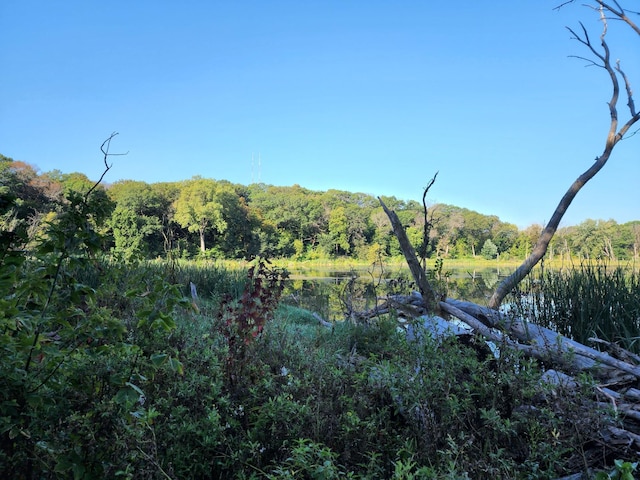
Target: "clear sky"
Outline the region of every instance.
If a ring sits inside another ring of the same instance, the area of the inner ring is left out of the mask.
[[[422,189],[437,170],[440,174],[427,199],[495,215],[520,227],[547,221],[567,188],[601,153],[608,128],[610,87],[605,72],[569,55],[589,56],[585,48],[571,38],[565,26],[577,27],[582,20],[596,41],[601,29],[597,16],[579,3],[554,11],[559,0],[364,1],[118,0],[103,2],[84,0],[3,0],[0,4],[0,154],[37,165],[43,171],[81,172],[96,180],[103,169],[100,145],[114,130],[119,133],[112,145],[112,152],[130,152],[125,157],[112,157],[113,168],[105,180],[132,179],[149,182],[185,180],[195,175],[243,184],[299,185],[314,190],[338,189],[421,201]],[[562,223],[570,226],[587,219],[640,220],[640,139],[639,135],[619,144],[608,164],[579,194]],[[640,92],[639,41],[618,25],[610,25],[610,45]],[[620,118],[627,120],[626,99],[621,99]]]

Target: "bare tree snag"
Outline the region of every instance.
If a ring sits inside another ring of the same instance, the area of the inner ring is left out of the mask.
[[[436,172],[423,191],[422,201],[423,205],[423,219],[424,223],[423,228],[423,237],[422,244],[419,249],[419,252],[422,268],[426,270],[426,259],[429,254],[430,233],[433,226],[432,221],[429,219],[426,198],[429,191],[435,182],[438,174],[438,172]]]
[[[378,199],[381,205],[390,220],[394,233],[398,240],[402,251],[404,255],[413,277],[419,289],[426,307],[432,312],[440,309],[436,301],[436,296],[434,291],[427,279],[425,271],[422,267],[413,247],[409,241],[403,226],[394,210],[389,210],[380,197]]]
[[[105,176],[112,167],[112,165],[107,164],[107,160],[109,156],[118,156],[127,155],[129,152],[123,153],[111,153],[109,152],[111,140],[119,134],[117,132],[113,132],[102,144],[100,148],[104,156],[103,160],[105,167],[105,169],[98,180],[94,184],[86,193],[84,197],[85,204],[87,202],[90,195],[101,183]]]
[[[605,38],[608,29],[607,14],[611,14],[623,21],[640,35],[640,28],[626,15],[624,10],[615,1],[615,8],[600,0],[596,0],[594,8],[600,13],[600,19],[603,24],[603,30],[600,36],[601,50],[597,49],[592,43],[585,27],[581,24],[582,34],[578,34],[573,29],[568,28],[574,39],[586,46],[595,58],[589,59],[578,57],[589,62],[589,64],[603,68],[609,76],[612,88],[612,94],[609,102],[610,124],[603,152],[600,156],[596,158],[595,163],[574,181],[559,203],[549,222],[541,234],[531,253],[514,273],[500,283],[490,299],[488,304],[490,308],[497,309],[508,294],[521,280],[525,278],[546,253],[549,244],[570,204],[583,186],[601,170],[609,159],[615,146],[640,118],[640,113],[636,112],[629,80],[620,67],[619,61],[613,66],[609,48]],[[618,73],[623,80],[627,96],[627,104],[631,117],[618,129],[619,124],[617,106],[620,93]]]

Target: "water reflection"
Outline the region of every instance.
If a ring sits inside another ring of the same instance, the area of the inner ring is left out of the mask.
[[[408,270],[400,270],[385,272],[378,274],[364,270],[334,270],[328,271],[312,270],[293,272],[285,287],[283,298],[284,303],[316,312],[328,320],[343,320],[350,310],[361,311],[374,307],[379,298],[392,294],[399,293],[406,294],[416,289]],[[450,270],[439,278],[433,279],[432,283],[449,297],[467,300],[483,305],[487,303],[490,296],[500,280],[512,272],[504,269],[470,269],[460,268]]]

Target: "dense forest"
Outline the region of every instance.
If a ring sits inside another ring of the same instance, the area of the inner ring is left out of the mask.
[[[152,258],[163,257],[170,253],[181,258],[249,258],[256,255],[291,258],[300,260],[345,257],[363,260],[402,255],[388,219],[375,196],[338,190],[314,191],[295,185],[289,187],[261,184],[241,185],[222,180],[195,177],[188,180],[150,184],[140,181],[124,180],[98,187],[92,198],[96,226],[107,242],[102,248],[126,259],[134,257]],[[429,205],[426,218],[430,226],[429,245],[421,245],[425,222],[425,212],[422,203],[383,196],[385,204],[397,212],[413,245],[428,256],[447,258],[521,259],[528,255],[543,226],[535,224],[523,229],[501,221],[496,215],[486,215],[464,208],[443,204]],[[45,223],[55,218],[70,192],[87,192],[95,183],[82,173],[40,172],[35,166],[0,155],[0,204],[8,204],[15,200],[14,208],[1,219],[6,230],[25,227],[33,238]],[[549,247],[548,259],[578,259],[637,260],[640,250],[640,220],[619,224],[613,220],[589,220],[578,225],[560,228]]]

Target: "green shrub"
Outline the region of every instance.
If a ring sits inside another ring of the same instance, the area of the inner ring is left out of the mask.
[[[102,203],[93,201],[93,188],[85,195],[69,192],[65,206],[35,239],[26,238],[26,231],[16,235],[4,235],[0,256],[0,345],[4,358],[0,365],[0,461],[3,473],[12,478],[44,478],[65,476],[79,479],[109,477],[137,460],[136,447],[145,436],[145,424],[140,420],[149,417],[144,405],[147,378],[164,362],[153,361],[155,352],[140,342],[131,341],[143,331],[146,336],[164,335],[173,328],[171,312],[182,302],[178,291],[157,276],[146,277],[153,287],[128,299],[121,291],[117,296],[107,280],[112,272],[110,266],[100,260],[103,241],[97,230],[107,213]],[[124,319],[114,307],[127,305],[135,300],[137,313],[136,319]],[[168,361],[168,365],[178,368],[180,363],[168,355],[155,358]],[[105,302],[102,294],[106,293],[120,302]]]

